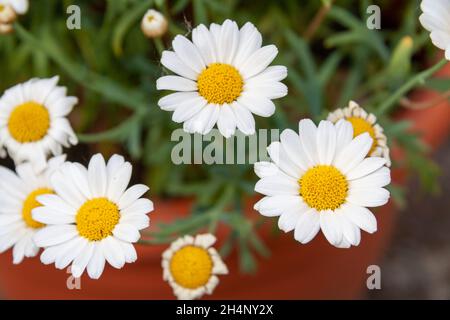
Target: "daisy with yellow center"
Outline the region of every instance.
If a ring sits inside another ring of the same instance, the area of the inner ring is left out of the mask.
[[[173,242],[169,248],[163,254],[162,266],[164,280],[168,281],[178,299],[183,300],[190,300],[200,298],[206,293],[211,294],[219,282],[217,275],[227,274],[228,270],[217,251],[212,247],[216,240],[215,236],[211,234],[202,234],[194,237],[187,235]]]
[[[17,85],[5,91],[0,100],[0,156],[6,157],[5,149],[11,157],[17,164],[28,160],[38,171],[45,167],[47,156],[51,154],[56,156],[62,154],[62,148],[77,144],[78,140],[66,117],[78,101],[76,97],[66,96],[66,88],[57,86],[58,76],[48,79],[32,79],[22,84]]]
[[[373,140],[367,131],[354,137],[352,123],[342,119],[335,124],[329,121],[321,121],[317,128],[311,120],[307,119],[299,122],[299,134],[290,129],[285,130],[281,133],[279,142],[274,142],[267,148],[272,162],[255,162],[255,172],[260,178],[254,189],[265,196],[253,206],[260,214],[270,217],[279,216],[278,225],[280,229],[286,232],[294,231],[294,238],[301,243],[307,243],[313,239],[320,229],[331,244],[341,249],[359,245],[361,237],[360,229],[373,234],[377,228],[377,220],[367,207],[377,207],[385,204],[389,198],[389,193],[384,187],[390,183],[390,170],[385,166],[386,159],[379,157],[366,157],[372,146]]]
[[[13,264],[21,263],[25,257],[32,257],[37,255],[39,249],[32,240],[35,233],[45,225],[35,220],[32,215],[33,210],[42,206],[37,200],[38,196],[46,194],[52,194],[53,190],[50,180],[51,175],[65,160],[65,154],[49,160],[44,171],[37,173],[29,163],[25,163],[21,164],[16,167],[17,174],[4,167],[0,167],[0,191],[1,195],[0,206],[0,252],[4,252],[13,246]]]
[[[163,51],[161,62],[165,67],[176,74],[161,77],[157,81],[157,90],[178,91],[161,98],[158,103],[162,110],[173,111],[172,120],[178,123],[184,123],[183,127],[186,132],[193,133],[208,134],[216,124],[222,135],[227,138],[234,134],[237,127],[245,135],[255,134],[255,122],[253,114],[264,117],[270,117],[275,111],[275,106],[271,99],[283,98],[287,93],[287,87],[281,82],[287,75],[287,69],[283,66],[269,66],[278,53],[277,48],[273,45],[262,46],[262,39],[261,35],[254,25],[248,22],[240,30],[235,21],[227,20],[221,25],[213,23],[208,29],[203,23],[192,30],[192,42],[183,36],[176,36],[172,43],[173,51]]]
[[[369,152],[369,156],[382,157],[386,159],[386,165],[390,168],[391,162],[389,152],[389,148],[387,145],[387,138],[383,132],[383,128],[377,123],[377,119],[374,114],[368,113],[355,102],[350,100],[348,107],[335,110],[329,114],[327,120],[335,123],[341,119],[345,119],[351,123],[353,128],[354,136],[355,137],[363,133],[368,133],[373,140],[371,148]]]
[[[119,269],[123,267],[125,263],[132,263],[138,258],[133,244],[141,237],[139,231],[149,226],[149,219],[147,214],[153,210],[153,204],[150,200],[140,197],[148,191],[148,187],[140,184],[127,188],[131,178],[132,166],[121,156],[113,155],[106,164],[102,155],[98,154],[92,157],[87,168],[78,163],[65,162],[51,178],[54,194],[41,195],[36,198],[43,206],[32,210],[32,218],[45,226],[36,233],[33,239],[38,246],[45,249],[41,256],[41,261],[45,264],[55,263],[56,268],[62,269],[71,264],[71,271],[74,277],[80,277],[86,269],[90,278],[98,279],[103,272],[106,261],[115,268]]]

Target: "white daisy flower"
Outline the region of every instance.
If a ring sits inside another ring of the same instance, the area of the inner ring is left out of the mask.
[[[327,120],[328,120],[336,124],[339,120],[344,119],[348,121],[352,124],[354,136],[355,137],[365,132],[369,134],[373,140],[372,146],[369,152],[370,156],[382,157],[386,159],[386,164],[389,168],[391,166],[390,153],[387,143],[387,138],[382,127],[377,123],[377,119],[375,115],[367,112],[354,101],[350,101],[348,107],[335,110],[328,115]]]
[[[166,32],[168,28],[168,23],[165,17],[159,12],[153,9],[151,9],[146,12],[141,22],[141,27],[142,31],[147,37],[151,38],[155,38],[163,36]]]
[[[4,252],[13,246],[13,263],[18,264],[26,257],[33,257],[37,255],[39,249],[31,239],[37,231],[45,225],[33,219],[32,214],[32,210],[42,205],[35,199],[40,195],[53,193],[53,189],[50,182],[50,175],[65,161],[66,155],[61,155],[50,159],[47,166],[44,171],[38,173],[34,171],[32,166],[28,163],[19,164],[16,168],[17,174],[10,170],[4,167],[0,167],[0,191],[2,195],[0,198],[0,252]]]
[[[0,0],[0,13],[8,7],[12,8],[16,14],[20,14],[21,15],[25,14],[28,10],[29,4],[28,0]]]
[[[216,237],[211,234],[202,234],[194,237],[187,235],[176,240],[171,245],[162,255],[163,279],[169,283],[178,299],[183,300],[191,300],[201,298],[205,293],[212,294],[219,281],[218,275],[227,274],[228,270],[217,251],[212,246],[216,241]]]
[[[47,225],[37,232],[34,237],[35,244],[45,249],[41,256],[41,262],[45,264],[55,263],[56,268],[64,269],[71,263],[71,271],[74,277],[80,277],[86,268],[91,279],[98,279],[103,272],[106,261],[115,268],[121,269],[125,263],[136,262],[137,256],[133,243],[137,242],[140,237],[139,230],[149,227],[149,219],[147,214],[153,210],[153,204],[150,200],[140,197],[148,191],[148,187],[142,184],[134,185],[127,189],[131,176],[133,166],[121,156],[115,155],[110,158],[107,164],[101,154],[96,154],[91,159],[87,168],[78,163],[65,162],[52,176],[51,181],[56,194],[39,196],[38,200],[43,206],[33,210],[32,215],[35,220]]]
[[[450,60],[450,0],[422,0],[420,7],[423,12],[419,18],[422,25],[426,30],[430,31],[430,38],[435,46],[445,51],[445,56],[447,60]]]
[[[167,68],[178,75],[161,76],[157,81],[157,89],[177,91],[160,99],[158,103],[162,110],[173,111],[172,120],[178,123],[184,122],[184,131],[191,133],[207,134],[216,124],[222,135],[227,138],[234,134],[236,127],[244,134],[249,135],[255,133],[255,122],[253,114],[265,117],[271,116],[275,111],[275,104],[270,100],[284,97],[287,93],[287,86],[279,82],[287,76],[287,69],[283,66],[269,66],[278,53],[276,46],[272,45],[261,47],[262,39],[261,35],[254,25],[248,22],[240,30],[235,22],[227,20],[221,25],[212,23],[209,28],[201,24],[192,30],[192,42],[183,36],[177,35],[172,43],[174,51],[164,51],[160,62]]]
[[[77,97],[71,97],[66,95],[67,88],[56,86],[59,76],[48,79],[32,79],[22,84],[17,85],[5,91],[0,100],[0,156],[6,157],[5,148],[17,164],[29,160],[39,172],[45,166],[47,154],[59,155],[62,153],[62,146],[67,147],[77,144],[78,140],[66,117],[78,101]]]
[[[377,226],[376,217],[365,207],[376,207],[386,204],[389,198],[389,193],[384,187],[390,183],[390,169],[385,167],[386,159],[378,157],[366,157],[372,145],[372,139],[367,132],[353,138],[352,126],[349,121],[339,120],[335,126],[329,121],[321,121],[317,128],[311,120],[307,119],[299,122],[299,134],[290,129],[284,130],[280,136],[280,142],[274,142],[267,148],[272,162],[255,162],[255,172],[260,178],[254,189],[265,196],[253,208],[268,217],[279,216],[278,225],[280,229],[286,232],[294,231],[295,239],[304,244],[312,240],[321,229],[327,240],[336,247],[346,248],[359,245],[361,237],[360,229],[370,233],[376,232]]]

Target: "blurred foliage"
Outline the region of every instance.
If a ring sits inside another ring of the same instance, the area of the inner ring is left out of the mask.
[[[256,266],[253,251],[265,256],[269,254],[255,231],[261,223],[243,215],[244,197],[252,194],[256,178],[250,165],[174,165],[170,160],[171,149],[177,142],[170,142],[171,132],[180,126],[170,120],[170,113],[159,110],[157,100],[162,96],[155,88],[155,80],[165,72],[160,64],[160,51],[171,48],[171,40],[177,34],[189,34],[192,28],[201,23],[221,22],[228,17],[243,25],[247,20],[252,22],[260,29],[265,44],[275,43],[280,52],[274,63],[286,65],[289,71],[288,80],[289,96],[276,101],[277,113],[269,119],[257,117],[257,128],[295,128],[300,118],[310,116],[317,121],[325,117],[330,110],[347,105],[350,99],[357,101],[365,108],[377,114],[390,140],[406,149],[406,158],[393,166],[409,167],[421,177],[428,190],[435,190],[437,169],[426,156],[426,148],[415,135],[410,135],[410,123],[393,121],[391,115],[398,106],[398,96],[391,97],[410,79],[415,79],[406,91],[420,84],[439,90],[448,90],[449,79],[424,81],[429,77],[412,78],[424,69],[436,53],[425,30],[418,24],[419,1],[362,1],[347,0],[300,1],[294,0],[272,1],[204,0],[47,0],[44,5],[35,5],[39,1],[32,1],[29,13],[16,24],[14,34],[0,37],[0,91],[33,77],[61,76],[61,84],[69,87],[70,94],[79,96],[81,102],[70,118],[82,142],[89,143],[90,152],[101,151],[105,153],[119,152],[126,153],[134,160],[139,179],[148,182],[154,197],[192,197],[196,199],[190,216],[163,226],[149,236],[149,242],[158,243],[170,241],[177,235],[204,229],[214,231],[220,221],[231,228],[230,236],[221,250],[225,256],[237,245],[243,271],[253,271]],[[139,25],[144,12],[151,7],[163,12],[170,21],[169,33],[162,39],[150,41],[141,33]],[[80,5],[82,14],[82,30],[68,30],[66,26],[66,7],[72,4]],[[367,9],[371,3],[381,6],[381,30],[369,30],[366,25]],[[404,192],[397,185],[390,190],[400,204]],[[77,156],[85,161],[88,157],[84,148]]]

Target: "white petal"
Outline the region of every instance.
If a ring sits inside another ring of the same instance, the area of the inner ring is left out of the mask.
[[[124,241],[133,243],[138,241],[140,237],[140,234],[136,227],[130,224],[117,224],[113,231],[113,235],[118,238]]]
[[[153,202],[148,199],[142,198],[140,198],[132,203],[132,204],[128,206],[123,209],[121,209],[121,213],[122,215],[133,214],[146,214],[154,210],[154,207]]]
[[[296,180],[288,176],[281,172],[275,175],[263,178],[256,183],[255,187],[255,191],[262,194],[270,196],[281,195],[299,195],[299,186]]]
[[[294,238],[303,244],[307,243],[313,239],[316,235],[320,229],[320,218],[319,214],[315,209],[311,209],[303,214],[301,216],[297,222],[294,233]]]
[[[32,210],[32,215],[33,219],[39,222],[46,224],[53,224],[51,225],[60,224],[67,224],[75,222],[75,218],[73,215],[61,212],[48,207],[44,207],[40,206],[42,207],[37,207]]]
[[[342,151],[345,146],[346,146],[352,141],[353,137],[353,128],[350,122],[347,121],[343,119],[340,119],[335,125],[337,137],[336,138],[336,156]]]
[[[339,244],[342,240],[342,231],[341,227],[340,222],[332,210],[328,210],[320,212],[320,223],[321,229],[326,238],[331,244],[335,246]]]
[[[363,230],[369,233],[374,233],[377,229],[377,221],[375,217],[371,211],[366,208],[355,205],[349,204],[344,204],[340,207],[342,208],[342,213],[353,223]]]
[[[56,245],[62,243],[71,239],[77,236],[78,232],[75,225],[52,225],[51,226],[47,226],[37,231],[34,237],[34,241],[38,247],[44,247]]]
[[[164,76],[159,78],[158,77],[156,84],[156,88],[159,90],[185,91],[196,91],[197,89],[197,83],[189,79],[184,78],[179,76]]]
[[[132,167],[129,162],[125,162],[119,170],[113,174],[109,175],[108,181],[107,198],[114,202],[120,201],[119,200],[125,191],[128,185],[131,178],[132,171]]]
[[[119,209],[122,210],[127,207],[129,206],[147,192],[149,189],[146,185],[140,184],[136,184],[138,185],[134,185],[125,191],[124,193],[120,198],[118,202]]]
[[[367,188],[372,188],[383,187],[387,185],[391,182],[390,170],[386,167],[383,167],[372,173],[361,178],[350,181],[350,189]]]
[[[363,133],[354,138],[348,145],[344,147],[334,160],[334,164],[343,174],[347,174],[349,172],[354,168],[361,163],[361,162],[367,155],[371,147],[372,143],[372,139],[368,133]]]
[[[347,198],[348,202],[359,206],[368,207],[376,207],[381,206],[387,203],[389,199],[390,194],[386,189],[382,188],[372,187],[374,188],[358,188],[350,189]]]
[[[264,161],[260,161],[262,162],[256,162],[254,165],[254,170],[256,175],[260,178],[262,178],[272,176],[278,173],[279,171],[278,167],[273,163]]]
[[[369,157],[364,159],[361,163],[349,172],[348,171],[347,178],[349,180],[353,180],[361,178],[377,170],[383,166],[386,162],[387,161],[383,158],[377,157]]]
[[[198,97],[199,96],[198,92],[176,92],[165,96],[158,101],[158,105],[162,110],[169,111],[173,111],[181,105]]]
[[[283,147],[287,154],[294,163],[304,171],[313,165],[304,151],[299,137],[294,131],[290,129],[286,129],[281,133],[280,138],[281,143]]]
[[[101,241],[99,244],[102,250],[104,256],[107,262],[116,269],[120,269],[124,266],[125,262],[125,256],[122,247],[118,241],[113,237],[109,236]]]
[[[239,67],[247,60],[249,56],[257,50],[261,48],[262,41],[262,37],[259,31],[255,27],[252,23],[248,22],[239,30],[239,45],[236,54],[234,58],[233,64]]]
[[[249,56],[242,64],[239,69],[244,79],[247,79],[261,72],[271,63],[278,53],[278,48],[274,45],[268,45],[259,49]]]
[[[105,265],[105,258],[101,248],[98,244],[94,246],[94,251],[90,260],[87,267],[88,275],[89,273],[90,278],[94,279],[98,279],[101,275],[103,272]]]
[[[178,123],[184,122],[185,121],[191,118],[199,112],[200,112],[203,107],[207,104],[207,100],[200,96],[198,96],[194,98],[183,103],[177,107],[172,116],[172,120]]]
[[[228,104],[225,104],[220,107],[220,112],[219,117],[217,123],[218,128],[221,134],[226,138],[228,138],[235,134],[236,126],[236,121],[235,116],[231,108]]]
[[[216,45],[212,36],[206,26],[201,24],[192,30],[192,40],[194,44],[197,48],[201,55],[206,65],[208,65],[217,61],[217,54]]]
[[[299,122],[299,135],[302,147],[310,162],[314,164],[318,163],[318,159],[317,144],[316,145],[317,139],[317,129],[314,123],[309,119],[304,119]]]
[[[177,54],[171,51],[163,51],[161,59],[161,63],[168,69],[177,74],[185,78],[188,78],[195,81],[197,78],[198,74],[184,63],[180,58],[178,58]]]
[[[251,135],[255,133],[255,121],[253,116],[249,110],[245,107],[237,102],[233,102],[231,106],[231,108],[234,113],[236,121],[237,128],[243,133],[246,135]]]
[[[243,92],[237,100],[238,103],[241,104],[253,113],[259,116],[265,117],[269,117],[273,115],[275,111],[275,106],[273,102],[269,99],[263,96],[257,95],[247,92]]]
[[[182,61],[193,70],[198,73],[199,73],[206,67],[204,62],[198,50],[194,44],[185,37],[180,35],[177,35],[172,42],[173,47],[175,52],[181,61]]]
[[[268,196],[263,198],[257,202],[254,206],[255,209],[259,211],[263,215],[269,217],[278,216],[282,214],[289,208],[303,208],[305,203],[301,200],[299,196],[289,195],[279,195],[277,196]]]
[[[101,154],[95,154],[91,159],[88,166],[88,178],[89,184],[91,191],[93,197],[103,197],[106,195],[107,187],[107,177],[106,164],[104,159]]]
[[[336,143],[336,131],[334,126],[331,122],[327,121],[320,121],[317,131],[317,147],[319,162],[320,164],[329,165],[331,164],[335,155]]]

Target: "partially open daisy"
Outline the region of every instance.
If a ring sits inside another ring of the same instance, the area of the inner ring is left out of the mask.
[[[65,154],[51,159],[50,159],[45,170],[37,173],[29,163],[24,163],[17,166],[16,169],[17,174],[10,170],[4,167],[0,167],[0,252],[4,252],[13,246],[13,263],[18,264],[26,257],[33,257],[37,254],[39,249],[34,243],[32,238],[36,232],[45,225],[33,219],[32,214],[32,210],[42,205],[35,199],[40,195],[53,193],[53,189],[50,182],[50,176],[65,160]]]
[[[164,252],[162,257],[163,277],[165,281],[168,281],[178,299],[183,300],[190,300],[200,298],[206,293],[211,294],[219,282],[217,275],[227,274],[228,270],[217,251],[211,246],[216,242],[216,238],[211,234],[202,234],[194,237],[187,235],[174,241],[168,249]]]
[[[37,200],[42,203],[42,207],[34,209],[32,213],[33,219],[47,225],[35,234],[34,239],[37,246],[45,248],[40,260],[45,264],[54,263],[58,269],[66,268],[70,263],[72,274],[76,277],[80,277],[86,268],[89,276],[94,279],[98,279],[102,274],[106,261],[115,268],[121,269],[125,263],[132,263],[138,258],[133,243],[137,242],[140,237],[139,230],[149,227],[149,219],[147,214],[153,210],[153,204],[150,200],[140,197],[149,190],[147,186],[140,184],[127,188],[131,177],[132,165],[121,156],[115,155],[110,158],[107,164],[101,154],[96,154],[91,159],[87,168],[80,164],[67,162],[62,165],[59,170],[52,175],[51,180],[55,194],[38,196]]]
[[[66,117],[78,101],[77,97],[67,97],[66,88],[57,86],[58,76],[48,79],[32,79],[22,84],[17,85],[7,90],[0,99],[0,156],[6,156],[5,148],[17,164],[26,161],[30,161],[39,170],[45,166],[46,158],[49,154],[58,155],[62,154],[62,146],[66,147],[77,144],[78,140]]]
[[[329,121],[321,121],[317,128],[311,120],[307,119],[299,122],[299,134],[289,129],[283,131],[280,136],[280,142],[273,142],[268,149],[272,162],[259,162],[255,164],[255,172],[260,178],[255,187],[256,191],[266,196],[255,204],[255,209],[267,217],[280,216],[278,223],[279,228],[286,232],[294,231],[294,238],[301,243],[309,243],[321,229],[328,241],[336,247],[347,248],[352,245],[357,246],[360,242],[360,229],[370,233],[376,232],[377,226],[376,217],[365,207],[377,207],[385,204],[389,198],[389,192],[383,187],[390,183],[390,169],[385,167],[386,159],[378,157],[366,157],[372,145],[372,139],[367,132],[353,138],[353,130],[350,122],[340,119],[335,126]]]
[[[192,30],[192,42],[183,36],[177,35],[172,43],[174,51],[163,51],[161,64],[178,75],[163,76],[157,80],[157,89],[178,91],[162,98],[158,103],[162,110],[174,111],[172,120],[179,123],[184,122],[184,130],[191,133],[207,134],[216,124],[222,135],[228,137],[234,134],[236,127],[244,134],[249,135],[255,133],[255,121],[252,113],[264,117],[270,117],[275,112],[275,104],[270,100],[284,97],[287,93],[287,87],[280,81],[287,76],[287,69],[283,66],[274,66],[268,67],[278,53],[277,49],[273,44],[261,47],[262,37],[254,25],[248,22],[240,30],[235,22],[227,20],[221,25],[212,23],[209,28],[201,24]]]
[[[373,140],[371,148],[369,152],[369,156],[382,157],[386,159],[386,164],[389,168],[391,164],[389,148],[387,144],[387,138],[383,132],[383,128],[377,123],[377,119],[375,115],[367,112],[354,101],[350,101],[348,107],[335,110],[329,114],[327,120],[331,121],[334,123],[338,122],[340,119],[344,119],[350,122],[353,128],[354,137],[366,132],[368,133]]]
[[[435,46],[445,51],[445,56],[447,60],[450,60],[450,0],[422,0],[420,7],[423,12],[419,18],[422,25],[426,30],[430,31],[430,38]]]

